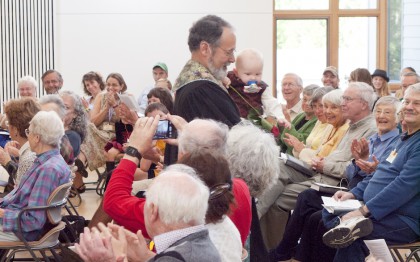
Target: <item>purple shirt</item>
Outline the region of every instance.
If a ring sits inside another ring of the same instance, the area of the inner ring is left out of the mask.
[[[4,217],[0,219],[4,232],[17,232],[17,218],[19,211],[26,207],[43,206],[47,204],[47,200],[52,192],[59,186],[70,181],[70,169],[60,154],[59,149],[54,149],[38,155],[30,169],[23,175],[18,186],[7,195],[0,204],[4,211]],[[46,215],[45,211],[28,211],[22,217],[22,228],[24,232],[24,236],[29,240],[34,240],[41,236],[43,227],[46,222]]]

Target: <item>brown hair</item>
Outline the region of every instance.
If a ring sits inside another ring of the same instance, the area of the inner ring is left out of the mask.
[[[210,189],[210,193],[209,204],[206,215],[206,223],[218,223],[223,217],[223,216],[229,212],[230,206],[234,201],[234,197],[232,191],[232,180],[228,162],[222,154],[212,150],[202,149],[204,150],[190,152],[182,157],[177,163],[187,165],[195,169],[198,175]]]
[[[163,112],[164,114],[168,114],[169,112],[165,105],[164,105],[161,103],[151,103],[146,107],[144,115],[147,116],[147,114],[148,114],[156,110],[159,110]]]
[[[350,73],[350,81],[357,82],[363,82],[373,87],[372,78],[370,73],[367,69],[363,68],[357,68]]]
[[[122,87],[122,88],[121,92],[125,92],[127,90],[127,86],[125,81],[121,74],[119,73],[111,73],[107,76],[106,80],[110,79],[108,78],[113,78],[117,80],[118,82]]]
[[[157,98],[159,98],[160,102],[161,103],[166,106],[166,107],[170,113],[172,113],[174,104],[174,101],[172,96],[169,90],[165,88],[158,87],[154,87],[156,88],[151,89],[147,95],[148,100],[149,99],[153,96]]]
[[[96,81],[99,85],[100,89],[103,90],[105,89],[105,84],[102,77],[98,72],[90,71],[83,76],[82,81],[84,93],[88,95],[91,95],[89,91],[87,89],[85,83],[87,81]]]
[[[7,117],[9,124],[17,128],[18,132],[21,137],[26,138],[25,130],[29,127],[30,122],[35,115],[37,113],[41,110],[39,105],[34,99],[29,97],[24,98],[11,100],[5,105],[5,113]]]

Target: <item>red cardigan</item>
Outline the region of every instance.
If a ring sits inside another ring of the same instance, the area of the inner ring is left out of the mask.
[[[118,224],[133,232],[142,231],[144,237],[149,238],[145,227],[144,216],[144,206],[146,201],[144,198],[140,198],[131,195],[132,188],[132,184],[134,180],[134,173],[137,167],[135,163],[129,160],[122,159],[113,173],[105,194],[103,207],[105,212]],[[241,235],[243,245],[249,233],[251,222],[251,203],[249,190],[244,181],[238,178],[233,178],[233,191],[236,204],[231,207],[231,211],[230,218],[236,226]]]

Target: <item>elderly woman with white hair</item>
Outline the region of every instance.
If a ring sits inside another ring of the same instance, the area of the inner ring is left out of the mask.
[[[280,149],[272,135],[265,132],[248,121],[244,121],[233,127],[229,132],[227,143],[227,157],[232,175],[233,176],[244,180],[249,188],[252,199],[252,222],[251,227],[250,250],[251,261],[259,261],[265,258],[265,248],[261,233],[260,225],[256,207],[256,200],[262,193],[270,188],[276,181],[280,172],[279,165],[275,164],[278,160]]]
[[[35,79],[31,76],[25,76],[21,78],[20,78],[17,84],[17,88],[19,92],[20,97],[36,97],[36,91],[38,87],[38,84]]]
[[[28,206],[42,206],[46,205],[49,195],[59,186],[70,181],[70,176],[71,172],[68,166],[61,156],[59,151],[59,147],[61,139],[64,134],[64,128],[63,123],[55,112],[50,112],[40,111],[34,116],[25,132],[28,138],[29,144],[31,149],[37,156],[32,166],[23,176],[18,187],[17,187],[3,199],[0,205],[0,241],[20,241],[16,234],[18,226],[17,223],[17,218],[19,211]],[[33,241],[41,238],[44,226],[47,220],[45,211],[29,211],[22,218],[22,228],[25,239]]]

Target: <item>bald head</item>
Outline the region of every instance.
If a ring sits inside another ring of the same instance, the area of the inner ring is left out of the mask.
[[[244,49],[238,53],[236,58],[236,62],[234,71],[236,75],[244,84],[248,84],[249,81],[253,81],[260,82],[262,78],[263,64],[263,59],[262,55],[258,50],[254,49]]]
[[[183,154],[204,148],[214,150],[219,152],[224,155],[226,151],[226,144],[228,132],[228,127],[224,124],[213,120],[207,119],[195,119],[186,125],[181,133],[178,138],[179,148],[179,153]]]

